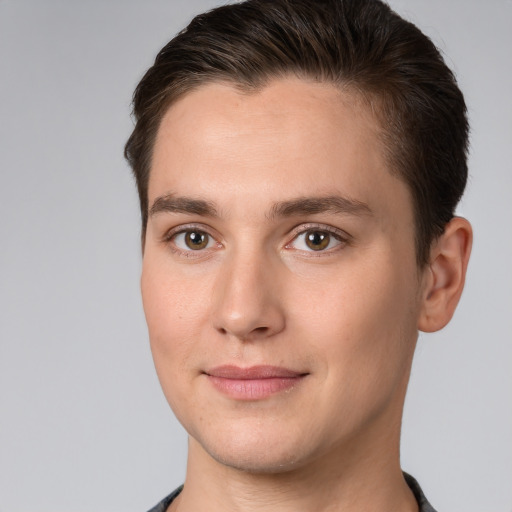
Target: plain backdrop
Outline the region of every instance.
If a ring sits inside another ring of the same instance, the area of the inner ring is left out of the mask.
[[[131,129],[130,102],[132,91],[160,48],[196,14],[219,3],[213,0],[80,1],[76,0],[0,0],[0,512],[143,512],[183,481],[187,438],[167,406],[154,373],[139,295],[140,250],[138,205],[134,184],[121,152]],[[512,512],[512,77],[512,1],[506,0],[392,0],[391,5],[432,37],[455,72],[467,99],[472,127],[469,186],[459,211],[474,223],[475,242],[466,289],[452,324],[439,334],[421,335],[403,420],[402,467],[417,477],[438,512]]]

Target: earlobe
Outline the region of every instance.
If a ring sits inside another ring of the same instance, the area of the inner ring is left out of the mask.
[[[466,219],[459,217],[454,217],[446,226],[444,233],[432,245],[430,261],[425,276],[422,302],[418,325],[418,329],[425,332],[432,332],[440,330],[449,322],[453,315],[463,290],[472,243],[472,229],[470,224]]]

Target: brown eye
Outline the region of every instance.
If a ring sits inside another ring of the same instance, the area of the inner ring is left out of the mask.
[[[198,258],[210,253],[210,250],[219,249],[221,246],[212,235],[205,231],[191,227],[184,226],[182,230],[168,236],[166,242],[175,253],[188,257],[194,257],[193,252]]]
[[[200,250],[205,248],[208,246],[210,239],[209,235],[207,233],[199,231],[188,231],[184,233],[184,242],[187,247],[192,250]]]
[[[331,236],[328,232],[320,231],[307,231],[305,234],[305,242],[307,246],[311,249],[315,251],[319,251],[324,249],[328,247],[331,240]]]
[[[334,233],[327,229],[315,228],[310,227],[310,229],[306,229],[298,234],[285,248],[294,249],[304,252],[330,253],[331,250],[340,249],[347,244],[347,238],[341,234]]]

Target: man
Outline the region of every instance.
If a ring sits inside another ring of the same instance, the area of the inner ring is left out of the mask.
[[[416,481],[400,470],[399,447],[401,417],[418,330],[433,332],[448,324],[462,292],[472,239],[470,223],[453,215],[466,183],[467,124],[464,101],[455,79],[428,38],[377,0],[251,0],[201,14],[162,50],[134,93],[135,128],[125,150],[136,177],[141,201],[143,258],[142,295],[156,369],[168,402],[190,436],[186,483],[152,510],[163,511],[433,511]]]

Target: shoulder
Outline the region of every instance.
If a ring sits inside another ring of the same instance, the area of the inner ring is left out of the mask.
[[[408,485],[412,491],[418,503],[419,508],[419,512],[436,512],[425,496],[418,482],[410,475],[404,472],[404,477]]]
[[[170,494],[156,505],[147,512],[166,512],[167,509],[174,499],[179,495],[183,488],[183,485],[182,485],[176,489]]]

